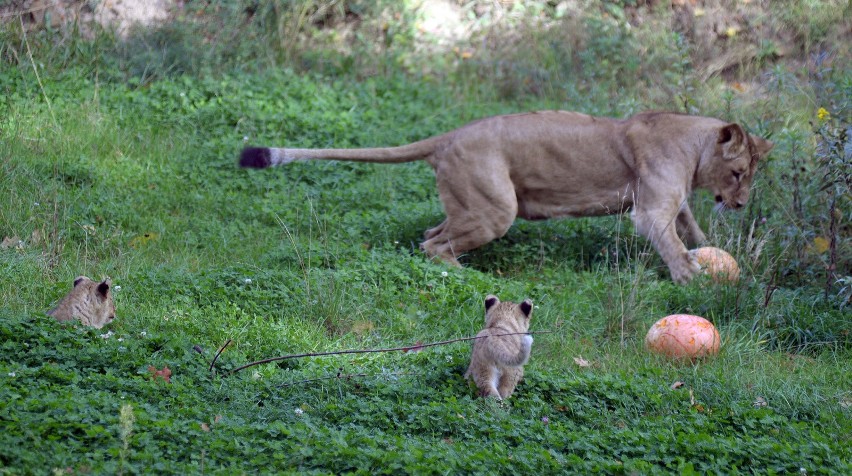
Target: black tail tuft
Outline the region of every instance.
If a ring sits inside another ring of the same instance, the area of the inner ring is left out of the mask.
[[[242,150],[239,163],[240,167],[247,168],[265,168],[272,165],[270,151],[268,148],[248,147]]]

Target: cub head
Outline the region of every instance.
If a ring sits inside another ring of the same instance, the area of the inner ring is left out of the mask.
[[[713,192],[718,208],[740,209],[747,203],[754,174],[759,160],[767,155],[774,145],[772,142],[745,132],[742,127],[737,124],[728,124],[719,129],[710,166],[705,172],[702,182]]]
[[[74,287],[59,303],[57,307],[46,313],[60,321],[79,319],[85,325],[100,328],[112,321],[115,317],[115,306],[112,294],[110,290],[111,284],[109,278],[100,282],[94,281],[85,276],[78,276],[74,281]]]
[[[528,299],[519,304],[511,302],[500,302],[496,296],[492,295],[488,295],[485,300],[485,328],[500,327],[510,329],[516,332],[525,332],[529,329],[529,325],[533,306],[532,301]]]

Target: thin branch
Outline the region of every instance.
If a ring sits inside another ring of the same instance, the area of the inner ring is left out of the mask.
[[[297,385],[305,383],[310,383],[318,381],[336,379],[347,380],[347,381],[354,377],[369,377],[373,376],[377,377],[394,376],[413,375],[416,373],[410,372],[396,372],[384,374],[359,373],[353,374],[342,374],[342,372],[338,372],[337,374],[328,376],[294,381],[278,385],[278,388],[283,388]]]
[[[334,351],[311,353],[295,354],[269,358],[249,363],[232,370],[226,375],[230,375],[250,367],[263,364],[277,361],[301,358],[334,355],[376,353],[402,351],[406,352],[411,351],[418,351],[425,348],[459,342],[491,337],[553,333],[555,331],[549,330],[544,331],[535,331],[503,334],[490,336],[466,337],[431,343],[421,344],[416,344],[413,346],[382,349],[365,349]]]
[[[209,367],[209,371],[211,371],[212,372],[216,362],[221,354],[225,349],[226,347],[232,343],[232,339],[229,338],[219,349],[212,360]]]

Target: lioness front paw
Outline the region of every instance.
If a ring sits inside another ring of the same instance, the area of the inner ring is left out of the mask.
[[[673,281],[679,284],[686,284],[701,271],[701,267],[692,255],[688,253],[685,253],[682,259],[670,266],[670,270]]]

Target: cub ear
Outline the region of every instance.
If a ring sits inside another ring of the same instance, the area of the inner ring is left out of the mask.
[[[519,306],[524,315],[529,318],[531,314],[533,308],[533,304],[531,300],[527,299],[526,298]]]
[[[758,136],[750,135],[750,137],[756,148],[760,158],[764,157],[771,151],[774,146],[774,143],[768,140],[762,138]]]
[[[97,288],[97,292],[104,298],[106,298],[110,288],[110,282],[108,279],[98,284]]]
[[[721,128],[718,136],[717,143],[721,144],[724,158],[735,158],[741,153],[745,140],[745,132],[739,124],[731,123]]]
[[[75,287],[79,285],[80,283],[84,281],[89,280],[89,278],[81,275],[81,276],[76,277],[74,281],[73,282],[73,286]]]
[[[492,295],[488,295],[485,299],[485,310],[487,311],[495,305],[500,302],[498,298],[496,296]]]

